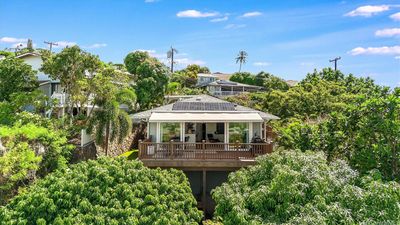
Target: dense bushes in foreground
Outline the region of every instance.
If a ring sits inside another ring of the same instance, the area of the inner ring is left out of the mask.
[[[372,224],[379,222],[384,222],[388,224],[396,224],[400,219],[400,185],[395,182],[383,183],[378,172],[372,173],[368,176],[361,177],[357,172],[353,170],[343,161],[336,161],[328,163],[323,153],[292,151],[279,151],[270,155],[259,158],[257,165],[246,169],[242,169],[230,175],[228,182],[215,189],[213,196],[217,204],[215,216],[222,219],[223,224],[278,224],[282,223],[299,224]]]
[[[57,171],[47,176],[33,185],[24,193],[17,196],[6,206],[0,209],[0,220],[5,224],[196,224],[202,219],[202,214],[196,207],[196,201],[191,192],[188,181],[183,172],[173,169],[169,170],[151,169],[144,167],[140,161],[130,161],[121,157],[116,159],[106,158],[101,158],[95,161],[92,160],[74,165],[70,168]]]

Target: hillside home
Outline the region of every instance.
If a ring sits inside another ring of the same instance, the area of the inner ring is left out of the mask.
[[[278,120],[276,116],[232,103],[206,95],[201,95],[183,99],[176,102],[146,111],[131,115],[132,120],[137,123],[145,123],[147,127],[147,139],[139,143],[139,158],[147,167],[176,168],[183,170],[189,178],[193,192],[199,202],[199,206],[210,212],[213,207],[210,195],[212,189],[226,180],[229,171],[233,171],[245,166],[254,165],[256,157],[272,152],[273,143],[271,138],[272,133],[266,123],[271,120]]]

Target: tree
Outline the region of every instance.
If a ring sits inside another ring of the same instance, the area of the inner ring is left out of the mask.
[[[213,190],[212,195],[216,203],[215,217],[222,219],[223,224],[345,224],[374,224],[379,223],[396,224],[400,219],[400,209],[398,205],[400,198],[400,184],[393,182],[384,183],[380,179],[380,174],[375,171],[363,177],[353,170],[343,161],[328,163],[323,153],[292,151],[278,151],[267,156],[263,156],[257,159],[257,165],[230,174],[227,182]]]
[[[140,110],[144,110],[150,108],[151,106],[160,104],[163,102],[167,84],[168,82],[168,76],[169,72],[167,67],[154,57],[150,57],[148,53],[140,51],[136,51],[128,54],[124,60],[125,65],[128,71],[135,76],[134,80],[135,82],[134,87],[137,97],[138,103],[140,107]]]
[[[72,121],[73,113],[73,108],[83,107],[87,103],[88,99],[82,100],[82,92],[88,86],[83,86],[83,84],[87,83],[87,80],[94,76],[97,71],[101,68],[101,63],[98,57],[84,51],[77,46],[71,46],[63,49],[60,53],[54,54],[49,53],[41,55],[44,61],[40,70],[49,75],[53,79],[58,79],[65,92],[67,95],[66,101],[67,109],[67,113],[69,113]]]
[[[16,194],[19,188],[24,187],[33,182],[38,177],[42,177],[55,170],[65,167],[69,159],[72,150],[74,146],[68,144],[66,137],[64,132],[53,129],[50,121],[37,115],[24,112],[18,115],[18,122],[11,126],[0,126],[0,197],[0,205],[6,202],[11,197]]]
[[[120,73],[111,67],[103,69],[100,73],[99,72],[93,80],[96,95],[92,103],[98,107],[96,110],[90,112],[87,131],[95,136],[96,143],[102,146],[105,151],[105,154],[108,155],[109,143],[118,140],[118,142],[122,142],[124,138],[128,135],[131,129],[131,119],[126,111],[122,110],[120,105],[124,104],[132,109],[136,102],[136,96],[133,90],[128,87],[127,84],[113,82],[118,75]],[[123,76],[122,72],[119,76]]]
[[[196,201],[191,192],[188,180],[182,171],[171,169],[150,169],[146,167],[139,161],[135,160],[129,161],[125,157],[111,158],[103,157],[97,160],[91,160],[73,165],[71,168],[59,170],[30,186],[28,190],[15,197],[7,206],[0,208],[0,221],[6,224],[175,224],[183,224],[194,225],[200,223],[203,214],[198,210]]]
[[[8,57],[0,61],[0,101],[10,101],[12,93],[17,93],[21,92],[26,93],[32,91],[38,87],[38,83],[36,75],[36,71],[32,70],[31,66],[26,64],[20,59],[13,57]]]
[[[239,71],[237,72],[241,72],[242,64],[245,64],[247,60],[247,57],[248,55],[246,51],[241,50],[240,52],[239,50],[239,53],[236,58],[236,64],[238,63],[240,64]]]

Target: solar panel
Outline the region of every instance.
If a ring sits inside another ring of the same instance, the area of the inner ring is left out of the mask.
[[[219,102],[177,102],[173,104],[172,110],[185,111],[235,111],[235,105],[231,103]]]

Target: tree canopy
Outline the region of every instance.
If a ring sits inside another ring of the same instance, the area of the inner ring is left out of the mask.
[[[217,203],[215,216],[221,219],[225,225],[233,224],[237,225],[244,224],[369,224],[381,223],[394,224],[400,221],[400,185],[394,181],[386,183],[381,181],[379,171],[372,172],[367,176],[361,176],[343,161],[334,161],[329,163],[322,152],[279,151],[257,159],[257,165],[231,173],[227,182],[214,190],[213,197]]]
[[[34,71],[30,65],[24,63],[21,59],[13,57],[7,57],[0,61],[0,101],[10,101],[12,94],[16,93],[25,92],[24,93],[32,91],[38,87],[38,83],[36,75],[36,71]]]
[[[161,104],[164,99],[164,94],[165,94],[168,81],[168,76],[169,72],[168,68],[157,59],[150,56],[147,52],[139,51],[135,51],[127,55],[124,60],[125,65],[128,71],[135,76],[135,81],[134,88],[136,92],[137,97],[137,101],[141,110],[147,109],[155,105]]]
[[[120,158],[101,158],[97,160],[91,160],[74,165],[70,168],[57,171],[32,185],[27,191],[14,198],[7,206],[0,208],[0,221],[10,224],[132,224],[199,224],[203,214],[197,209],[196,201],[191,192],[188,180],[182,171],[171,169],[167,170],[157,169],[151,169],[144,167],[142,163],[136,160],[130,161],[121,156]]]

